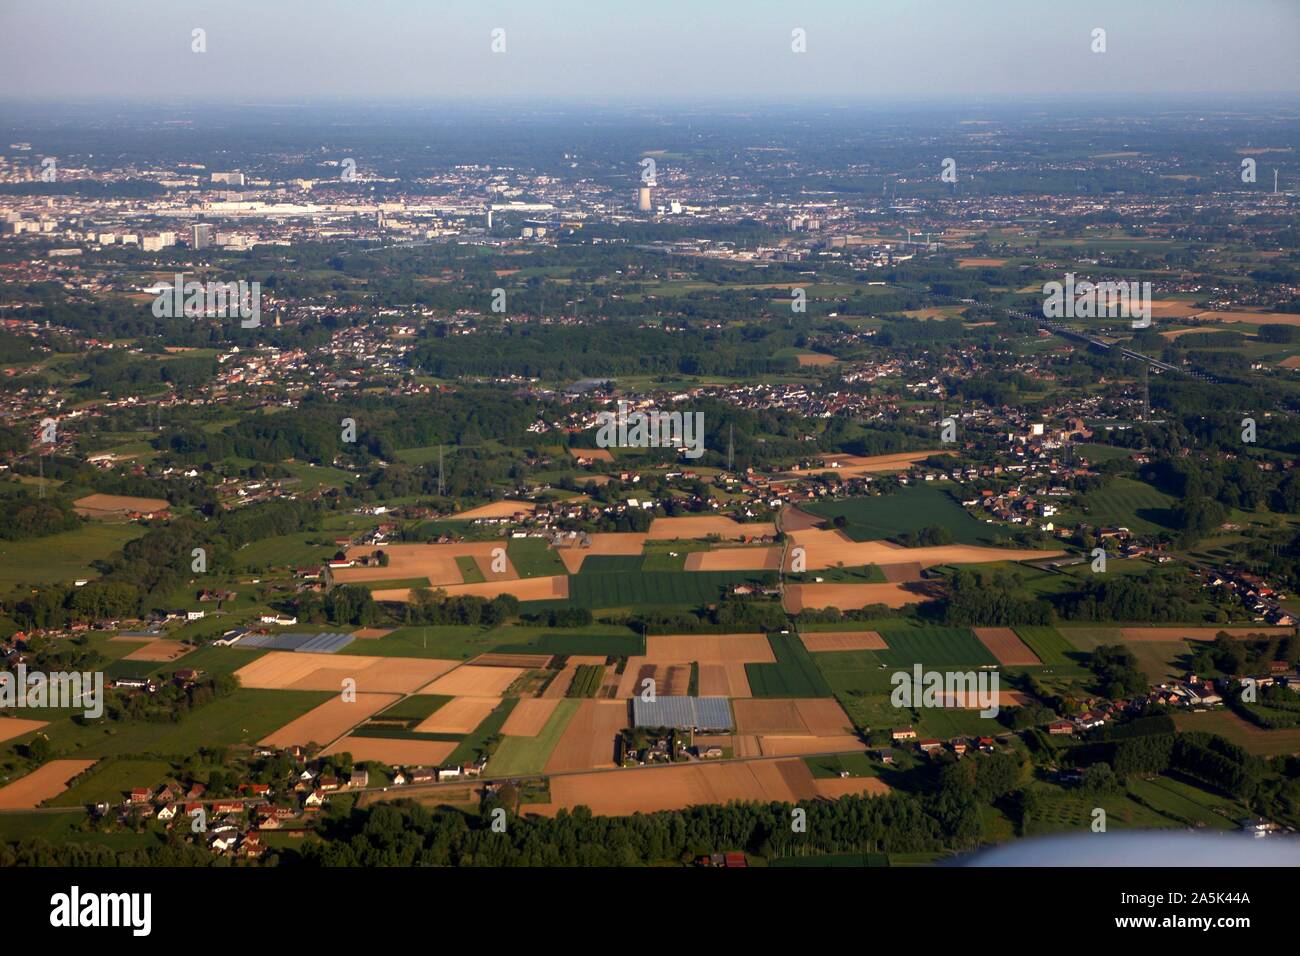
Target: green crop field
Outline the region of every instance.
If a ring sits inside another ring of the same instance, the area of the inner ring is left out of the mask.
[[[19,541],[0,541],[0,589],[8,590],[21,584],[70,584],[79,578],[95,579],[100,576],[91,563],[111,557],[128,542],[143,535],[147,529],[134,523],[90,522],[75,530],[49,536]]]
[[[1192,651],[1187,641],[1144,641],[1128,642],[1124,645],[1136,657],[1138,670],[1144,674],[1149,682],[1154,684],[1177,678],[1184,677],[1188,673]]]
[[[1102,526],[1124,526],[1137,533],[1154,533],[1171,528],[1170,510],[1177,500],[1145,483],[1125,478],[1115,478],[1102,489],[1088,493],[1081,498],[1090,523]]]
[[[854,567],[836,567],[798,574],[787,574],[786,579],[788,583],[810,583],[817,581],[828,583],[885,583],[887,579],[878,565],[865,565]]]
[[[453,698],[449,696],[430,694],[415,694],[400,700],[380,713],[375,715],[374,719],[393,720],[405,720],[413,723],[417,723],[426,719]]]
[[[813,659],[797,636],[793,634],[771,634],[768,638],[776,658],[776,663],[745,664],[747,677],[754,697],[829,697],[833,693]]]
[[[473,556],[464,555],[458,556],[455,560],[462,577],[463,583],[483,583],[486,579],[481,568]],[[427,580],[420,586],[427,586]]]
[[[1178,731],[1201,731],[1218,735],[1241,747],[1251,754],[1258,756],[1300,755],[1300,727],[1270,730],[1258,726],[1227,710],[1219,710],[1203,713],[1179,713],[1175,715],[1175,723]]]
[[[646,559],[644,555],[588,555],[583,561],[581,568],[581,573],[633,573],[642,571]]]
[[[641,571],[683,571],[688,554],[693,552],[710,550],[711,544],[701,541],[672,541],[668,542],[647,542],[643,550]],[[588,564],[584,561],[584,571]]]
[[[1048,626],[1019,626],[1013,630],[1029,648],[1037,655],[1044,666],[1070,665],[1078,662],[1081,652],[1068,642],[1056,628]]]
[[[571,576],[569,603],[573,607],[600,608],[615,608],[648,605],[658,606],[671,605],[692,606],[717,602],[726,588],[749,581],[775,582],[775,575],[769,572],[683,572],[628,573],[606,572],[584,573]]]
[[[1005,726],[999,722],[996,716],[983,717],[979,710],[936,707],[925,707],[918,710],[918,718],[913,725],[919,736],[945,740],[958,736],[990,736],[1005,732]],[[895,713],[908,713],[901,709]]]
[[[889,538],[902,533],[915,532],[930,525],[943,525],[951,534],[954,542],[966,544],[988,544],[996,532],[971,517],[947,491],[930,486],[910,486],[891,494],[819,502],[803,506],[809,513],[829,519],[842,516],[848,521],[843,531],[856,542]]]
[[[881,632],[881,636],[888,646],[887,650],[873,652],[886,665],[896,667],[909,667],[919,662],[927,669],[936,669],[951,666],[973,667],[997,664],[997,660],[969,629],[933,626]]]
[[[590,665],[584,664],[577,667],[571,684],[566,694],[568,698],[594,698],[602,682],[605,671],[604,665]]]
[[[876,777],[878,773],[878,766],[866,753],[851,753],[847,754],[830,755],[804,758],[804,762],[809,768],[814,778],[838,778],[846,771],[850,777]]]
[[[1167,828],[1179,826],[1177,822],[1122,795],[1110,795],[1103,797],[1085,797],[1079,793],[1057,793],[1043,797],[1027,820],[1026,835],[1031,836],[1059,832],[1090,833],[1094,807],[1105,809],[1107,829],[1150,828]]]
[[[507,554],[511,563],[522,578],[563,575],[567,574],[567,569],[560,558],[546,540],[534,538],[511,538],[507,546]]]
[[[1236,820],[1247,815],[1246,809],[1229,797],[1217,795],[1186,782],[1164,776],[1149,779],[1130,779],[1127,788],[1129,793],[1137,796],[1154,809],[1176,820],[1181,819],[1194,826],[1202,825],[1210,829],[1237,830]]]
[[[80,759],[145,754],[179,758],[190,756],[200,748],[243,743],[254,743],[334,696],[330,692],[240,689],[227,696],[216,699],[193,710],[176,722],[161,723],[136,721],[122,723],[96,722],[81,726],[69,719],[53,722],[45,729],[56,757]]]
[[[558,743],[573,716],[577,712],[580,702],[575,699],[563,699],[559,703],[543,728],[536,737],[506,737],[491,758],[488,767],[488,773],[497,776],[521,775],[539,773],[543,770],[552,751]]]
[[[93,768],[72,787],[47,802],[51,806],[85,806],[101,802],[120,804],[133,788],[153,786],[171,775],[172,767],[167,761],[140,759],[114,759],[105,761]]]

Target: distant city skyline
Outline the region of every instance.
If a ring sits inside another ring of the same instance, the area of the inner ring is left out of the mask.
[[[10,101],[137,99],[161,96],[197,100],[249,99],[261,102],[377,98],[425,100],[624,99],[639,101],[830,98],[835,100],[1209,94],[1242,96],[1242,109],[1251,109],[1250,95],[1300,93],[1300,4],[1290,0],[1248,0],[1232,4],[1195,0],[1060,2],[1041,0],[893,2],[751,2],[615,4],[566,0],[425,4],[411,0],[176,3],[164,0],[88,4],[69,0],[50,1],[0,9],[0,97]],[[205,30],[206,53],[192,52],[192,30]],[[792,52],[792,30],[804,30],[806,53]],[[1106,52],[1091,51],[1095,28],[1105,29]],[[505,53],[492,53],[493,30],[503,29]]]

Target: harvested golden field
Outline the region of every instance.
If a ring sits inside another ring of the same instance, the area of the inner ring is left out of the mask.
[[[794,506],[786,506],[782,512],[782,525],[786,532],[819,527],[826,520]]]
[[[854,734],[813,736],[809,735],[763,735],[758,737],[759,748],[763,756],[800,756],[804,755],[854,751],[865,752],[866,746],[861,739]]]
[[[966,696],[964,701],[957,692],[949,693],[945,692],[941,694],[942,706],[954,709],[979,710],[983,707],[976,699],[978,695],[974,691]],[[1019,691],[999,691],[997,702],[998,707],[1017,707],[1024,706],[1033,702],[1031,698]]]
[[[888,645],[878,633],[873,631],[844,631],[842,632],[800,632],[800,637],[806,648],[810,653],[869,650],[888,650]]]
[[[915,564],[923,568],[936,565],[1041,559],[1063,555],[1063,551],[999,548],[957,544],[940,546],[905,548],[887,541],[870,541],[856,542],[837,530],[805,529],[788,533],[793,546],[804,547],[807,571],[843,566]]]
[[[1126,642],[1191,640],[1204,641],[1214,641],[1220,631],[1227,632],[1231,638],[1244,639],[1251,635],[1263,635],[1267,637],[1295,635],[1296,631],[1295,627],[1261,626],[1229,627],[1194,627],[1173,626],[1171,627],[1125,627],[1120,629],[1121,638]]]
[[[360,628],[351,632],[354,639],[379,639],[385,637],[393,632],[393,628]]]
[[[513,667],[527,669],[545,669],[551,661],[552,655],[544,654],[486,653],[478,656],[467,662],[468,665],[484,667]]]
[[[586,557],[590,555],[614,555],[629,556],[642,554],[647,535],[643,533],[594,533],[589,536],[589,547],[567,546],[555,549],[569,573],[578,573]]]
[[[90,518],[104,518],[124,516],[131,513],[155,513],[169,509],[169,502],[165,499],[95,493],[73,501],[74,509],[77,513]]]
[[[1151,304],[1152,317],[1175,318],[1184,318],[1197,315],[1205,311],[1193,303],[1181,300],[1153,300]]]
[[[577,665],[569,661],[562,670],[549,682],[540,695],[540,699],[555,700],[564,698],[567,694],[577,671]]]
[[[576,448],[570,447],[569,454],[575,458],[584,458],[596,461],[611,463],[615,460],[609,449],[599,448]]]
[[[323,756],[346,752],[351,754],[355,762],[375,761],[392,766],[438,766],[459,746],[453,741],[408,740],[349,736],[341,739],[323,751]]]
[[[418,658],[357,656],[297,652],[273,651],[235,671],[243,686],[258,689],[281,689],[314,690],[338,692],[343,689],[343,679],[355,679],[357,691],[368,692],[411,693],[459,665],[457,661]]]
[[[934,598],[908,589],[908,585],[885,583],[881,584],[794,584],[786,586],[783,606],[790,613],[794,614],[806,608],[820,609],[833,607],[843,610],[854,610],[875,604],[882,604],[894,609]]]
[[[646,638],[646,661],[667,661],[671,662],[692,661],[716,663],[740,662],[755,663],[776,663],[770,643],[765,634],[686,634],[682,635],[651,635]]]
[[[888,792],[884,784],[876,778],[850,778],[846,780],[815,780],[802,759],[783,760],[748,760],[628,769],[613,773],[577,774],[551,778],[551,804],[528,806],[527,811],[551,816],[560,809],[586,805],[597,815],[626,815],[679,809],[702,804],[723,804],[734,801],[780,802],[795,803],[823,796],[832,798],[852,793],[873,794]]]
[[[348,559],[357,560],[372,555],[380,549],[388,556],[389,563],[385,566],[342,568],[330,571],[333,578],[337,583],[363,583],[377,581],[393,581],[420,578],[426,579],[431,586],[461,584],[463,576],[456,562],[457,557],[470,557],[489,560],[495,548],[505,550],[505,542],[494,541],[439,544],[392,544],[379,548],[372,546],[350,547],[346,552]]]
[[[568,577],[564,575],[442,586],[441,590],[449,597],[462,596],[476,596],[491,599],[503,594],[510,594],[522,601],[568,599]],[[411,600],[411,589],[381,589],[372,591],[372,596],[376,601],[400,602],[405,603]]]
[[[642,695],[645,685],[644,680],[651,679],[655,682],[655,696],[681,696],[687,694],[689,687],[691,664],[689,660],[676,662],[662,661],[649,661],[646,657],[629,657],[623,673],[618,692],[619,698],[630,698]]]
[[[178,640],[166,639],[156,639],[148,642],[124,656],[123,660],[153,662],[169,662],[177,659],[195,649],[193,645],[185,644]]]
[[[849,778],[814,778],[814,786],[817,796],[824,799],[833,800],[852,795],[878,796],[887,795],[892,790],[884,781],[874,777],[851,777]]]
[[[779,570],[781,555],[781,547],[745,547],[743,548],[718,548],[710,551],[694,552],[687,555],[684,567],[686,571],[733,571],[756,570]]]
[[[520,699],[507,718],[500,733],[507,736],[535,737],[541,732],[557,707],[560,698]]]
[[[724,515],[701,515],[693,516],[656,518],[652,522],[647,536],[647,540],[700,539],[716,534],[722,538],[732,540],[746,540],[775,534],[775,525],[770,522],[750,522],[742,523]]]
[[[1001,664],[1011,666],[1036,666],[1042,663],[1038,657],[1015,633],[1011,628],[998,628],[978,627],[973,629],[976,636]]]
[[[488,667],[466,664],[440,677],[422,689],[420,693],[457,697],[499,697],[525,672],[525,668],[493,666]]]
[[[958,268],[998,267],[1005,265],[1008,260],[1004,258],[980,257],[962,258],[957,260]]]
[[[0,788],[0,810],[31,809],[63,792],[73,779],[97,763],[96,759],[86,760],[63,759],[50,761],[28,774]]]
[[[473,559],[479,571],[488,582],[517,580],[521,577],[507,554],[498,558],[482,555],[475,555]],[[502,570],[495,570],[494,567],[500,567]]]
[[[454,518],[458,520],[470,520],[482,518],[509,518],[517,514],[530,515],[536,510],[537,505],[530,502],[502,500],[504,501],[493,502],[455,514]]]
[[[835,736],[854,733],[852,722],[834,698],[792,699],[765,698],[732,701],[737,734],[807,736]]]
[[[716,696],[734,698],[746,698],[752,695],[744,663],[705,663],[701,662],[698,666],[698,695],[702,697]]]
[[[583,699],[548,760],[544,770],[548,773],[561,773],[567,771],[615,767],[615,738],[630,722],[628,702],[624,700],[612,701]]]
[[[793,469],[791,473],[800,474],[816,474],[827,473],[850,477],[889,472],[905,471],[914,463],[944,452],[941,448],[927,451],[895,453],[873,456],[840,455],[823,458],[820,467],[803,470]]]
[[[813,367],[829,365],[838,361],[834,356],[821,353],[801,353],[796,356],[799,365],[805,367]]]
[[[312,743],[327,744],[358,725],[377,712],[400,698],[399,694],[357,693],[355,701],[347,701],[340,697],[332,698],[258,741],[261,745],[285,748]]]
[[[441,706],[413,729],[418,733],[468,734],[473,732],[482,722],[501,702],[501,697],[480,697],[467,696],[457,697]]]
[[[0,717],[0,743],[19,737],[47,726],[47,721],[9,717]]]

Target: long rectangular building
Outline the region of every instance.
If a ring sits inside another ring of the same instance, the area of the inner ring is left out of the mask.
[[[645,701],[638,697],[633,698],[633,713],[635,727],[667,727],[700,731],[730,731],[735,727],[728,698],[721,697],[658,696],[652,701]]]

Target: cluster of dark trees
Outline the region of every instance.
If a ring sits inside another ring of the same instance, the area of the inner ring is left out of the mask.
[[[1141,576],[1097,575],[1086,581],[1080,591],[1056,598],[1056,610],[1062,619],[1074,621],[1124,621],[1175,622],[1187,619],[1187,606],[1197,599],[1193,581],[1184,574],[1175,570],[1158,569]]]
[[[1050,624],[1054,617],[1052,605],[1043,599],[1024,597],[1015,578],[1002,571],[987,572],[976,570],[959,569],[950,577],[948,592],[943,604],[942,613],[946,623],[958,626],[990,626],[1041,625]]]
[[[239,687],[238,679],[231,675],[218,675],[202,679],[185,688],[173,683],[163,683],[154,694],[109,692],[104,714],[110,721],[126,721],[137,720],[158,723],[174,723],[183,720],[187,714],[217,699],[228,696]]]
[[[847,797],[833,802],[816,802],[807,806],[807,833],[792,833],[790,805],[753,803],[707,806],[626,817],[597,817],[585,808],[559,812],[554,818],[512,818],[504,834],[491,831],[490,812],[501,804],[489,801],[478,816],[447,808],[431,809],[404,801],[355,810],[348,817],[327,822],[324,841],[314,841],[284,862],[313,866],[634,866],[666,862],[687,862],[711,852],[742,850],[772,858],[802,853],[938,851],[953,845],[938,819],[914,796],[895,794],[872,798]]]
[[[355,585],[340,585],[324,593],[306,592],[298,596],[296,603],[296,615],[302,622],[314,623],[351,624],[366,627],[377,623],[385,616],[382,607],[374,600],[368,587]]]
[[[1136,656],[1124,645],[1100,645],[1090,655],[1089,666],[1096,678],[1104,696],[1112,700],[1117,700],[1145,693],[1150,684],[1139,668]]]
[[[1263,471],[1253,459],[1241,458],[1228,460],[1212,455],[1160,458],[1143,467],[1138,475],[1163,491],[1185,502],[1208,500],[1225,508],[1256,510],[1266,507],[1282,513],[1294,513],[1300,509],[1300,476],[1294,471]],[[1235,441],[1235,453],[1242,454],[1239,420],[1230,438]],[[1218,510],[1205,520],[1220,523],[1226,518],[1226,511]],[[1196,517],[1200,511],[1192,511],[1189,517]],[[1209,528],[1196,527],[1199,533]],[[1295,439],[1300,445],[1300,434]]]
[[[44,499],[24,494],[0,500],[0,540],[21,540],[46,536],[76,529],[81,522],[68,500],[54,497]]]
[[[637,631],[652,634],[692,633],[750,633],[779,631],[789,627],[789,618],[779,602],[771,600],[749,600],[727,597],[713,605],[688,611],[673,611],[651,608],[640,608],[615,621]]]
[[[1244,640],[1230,637],[1226,632],[1220,632],[1213,642],[1200,644],[1193,656],[1191,667],[1194,672],[1205,674],[1217,672],[1228,675],[1239,675],[1266,670],[1270,661],[1284,661],[1292,665],[1300,660],[1300,639],[1293,635],[1273,636],[1257,635]]]
[[[1188,775],[1203,784],[1248,803],[1260,796],[1263,784],[1270,775],[1270,765],[1263,758],[1252,756],[1240,746],[1216,735],[1200,732],[1176,732],[1172,718],[1166,714],[1157,713],[1096,732],[1091,740],[1065,748],[1059,755],[1065,765],[1084,767],[1100,762],[1108,763],[1118,777],[1158,774],[1173,771]],[[1300,763],[1281,758],[1277,780],[1300,776]]]
[[[402,609],[403,621],[408,624],[454,624],[490,627],[506,622],[518,614],[519,602],[515,596],[507,594],[500,595],[490,600],[470,595],[447,597],[443,593],[424,588],[412,590],[411,599]]]
[[[545,627],[564,628],[583,627],[591,624],[593,620],[592,612],[586,608],[561,608],[540,612],[522,614],[519,619],[522,623]]]
[[[905,547],[920,547],[939,546],[951,544],[953,540],[951,532],[947,527],[940,525],[928,525],[914,532],[904,532],[895,536],[893,540]]]

